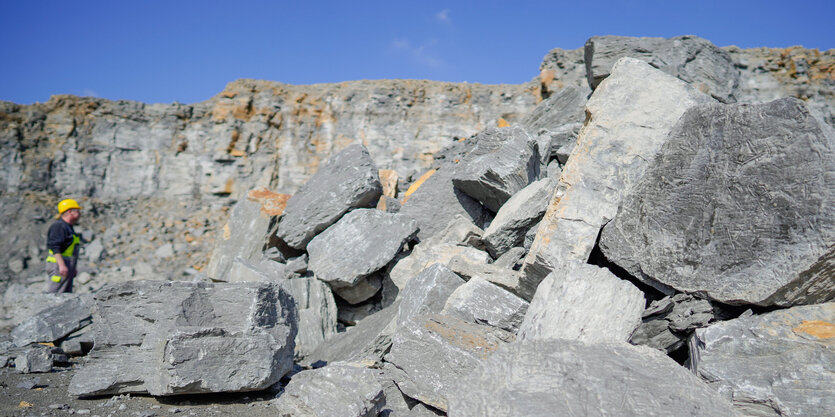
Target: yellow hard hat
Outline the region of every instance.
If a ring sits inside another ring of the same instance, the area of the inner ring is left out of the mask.
[[[80,210],[81,208],[77,201],[76,201],[72,199],[64,199],[58,203],[58,210],[59,214],[63,214],[66,211],[70,209],[78,209]]]

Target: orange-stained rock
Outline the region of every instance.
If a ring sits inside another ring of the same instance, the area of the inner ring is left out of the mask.
[[[382,185],[383,189],[383,195],[389,197],[396,198],[397,190],[397,185],[399,178],[398,173],[394,170],[388,170],[384,169],[379,171],[380,181]]]
[[[411,195],[437,171],[436,169],[431,169],[425,173],[416,181],[408,188],[404,195],[402,202],[402,204],[405,204]]]
[[[286,206],[287,202],[291,196],[290,194],[275,193],[264,188],[261,188],[248,191],[247,198],[250,200],[261,204],[261,212],[270,216],[278,216],[282,215]]]

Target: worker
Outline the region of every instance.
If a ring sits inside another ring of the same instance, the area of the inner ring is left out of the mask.
[[[49,228],[47,236],[47,247],[49,254],[46,260],[46,267],[49,280],[47,291],[51,293],[67,293],[72,292],[73,280],[77,273],[76,267],[78,259],[80,236],[75,233],[73,226],[81,216],[81,208],[75,200],[66,199],[59,202],[58,207],[59,217]]]

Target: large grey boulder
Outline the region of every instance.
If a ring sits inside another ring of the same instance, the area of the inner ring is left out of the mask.
[[[20,347],[37,342],[54,342],[85,326],[89,325],[91,321],[91,297],[87,294],[76,297],[69,298],[60,304],[45,309],[23,322],[12,330],[11,335],[15,344]]]
[[[461,319],[471,323],[484,324],[502,329],[515,334],[521,324],[527,310],[529,303],[515,295],[479,277],[474,277],[466,283],[458,287],[448,298],[440,313]]]
[[[399,378],[395,380],[405,395],[446,412],[450,393],[454,388],[462,383],[470,372],[499,347],[514,340],[513,334],[490,326],[472,324],[452,317],[438,315],[418,316],[398,329],[393,338],[391,350],[384,359],[403,371],[407,379]]]
[[[390,266],[389,275],[391,280],[398,289],[403,290],[409,281],[425,269],[435,263],[447,264],[456,257],[460,257],[473,264],[487,264],[491,258],[487,252],[471,247],[448,242],[441,242],[435,239],[428,239],[414,246],[411,252],[400,257]]]
[[[367,149],[363,145],[355,144],[347,147],[326,161],[310,179],[287,201],[287,205],[279,222],[276,236],[293,248],[303,249],[312,238],[338,220],[348,211],[355,208],[367,208],[375,206],[382,192],[378,171]]]
[[[491,211],[496,212],[514,194],[532,182],[540,178],[540,154],[537,142],[521,127],[490,128],[477,135],[475,147],[460,164],[452,180],[455,187],[481,203]]]
[[[696,331],[690,342],[691,368],[717,390],[732,400],[737,409],[745,415],[756,416],[819,416],[830,415],[835,406],[835,301],[824,304],[797,307],[718,323]]]
[[[512,343],[501,347],[458,383],[449,396],[450,403],[448,416],[453,417],[484,417],[522,416],[533,417],[560,416],[624,416],[715,417],[736,415],[730,402],[694,375],[663,354],[653,349],[620,343],[587,344],[570,340],[544,340]]]
[[[413,319],[417,316],[441,312],[450,296],[454,291],[466,282],[443,264],[433,264],[419,273],[416,277],[409,281],[398,297],[401,301],[399,306],[397,322],[400,327],[404,326],[406,322]]]
[[[550,275],[541,283],[528,309],[518,335],[520,340],[559,338],[579,340],[589,342],[626,342],[641,322],[641,317],[645,304],[643,293],[632,284],[615,276],[607,269],[580,262],[574,262],[566,265]]]
[[[533,289],[561,261],[587,261],[597,241],[601,227],[615,216],[623,194],[642,177],[646,169],[667,138],[668,133],[686,110],[698,104],[713,102],[711,98],[691,86],[636,59],[622,58],[614,66],[611,74],[595,91],[587,104],[588,119],[578,139],[577,145],[564,168],[559,185],[539,226],[524,265],[525,278]]]
[[[375,417],[379,414],[386,402],[383,387],[377,380],[376,372],[357,364],[345,363],[335,363],[318,369],[302,371],[294,375],[274,404],[278,411],[277,416],[297,417],[302,416],[331,417]]]
[[[52,349],[48,347],[40,345],[32,345],[26,347],[17,353],[14,362],[16,371],[22,373],[42,373],[51,372],[53,368],[53,356]]]
[[[418,231],[418,225],[416,221],[402,214],[387,213],[374,209],[359,209],[346,214],[336,223],[310,241],[307,248],[309,256],[308,270],[312,271],[317,278],[329,283],[334,288],[355,286],[362,279],[381,269],[390,262],[406,243],[413,239]]]
[[[556,186],[557,182],[549,178],[545,178],[530,184],[511,197],[499,210],[490,225],[484,232],[482,239],[486,249],[493,258],[497,258],[513,247],[523,246],[525,235],[531,227],[539,222],[544,214]]]
[[[739,84],[740,77],[729,54],[705,39],[695,36],[689,35],[665,39],[664,38],[609,36],[595,36],[586,41],[584,54],[589,85],[593,90],[609,75],[613,65],[622,57],[630,57],[640,59],[668,74],[692,84],[700,90],[725,103],[736,102],[735,94]]]
[[[599,245],[607,258],[643,281],[658,288],[698,294],[725,303],[787,306],[822,302],[835,298],[835,281],[831,278],[835,264],[835,162],[835,133],[810,114],[803,102],[790,98],[757,105],[707,105],[694,108],[684,114],[644,178],[624,200],[618,215],[603,231]]]
[[[329,286],[325,283],[315,278],[294,278],[281,281],[280,285],[290,294],[295,302],[298,313],[298,330],[295,340],[295,354],[296,358],[304,357],[314,351],[317,347],[337,334],[337,322],[338,312],[336,302]]]
[[[74,375],[68,392],[75,397],[124,393],[148,393],[155,396],[196,393],[253,391],[268,388],[292,369],[294,342],[298,321],[296,308],[290,295],[277,284],[263,283],[218,284],[157,281],[134,281],[104,287],[95,295],[93,316],[95,346],[84,366]]]
[[[687,294],[680,293],[673,296],[664,297],[663,299],[654,301],[642,312],[642,323],[631,336],[630,343],[652,347],[669,353],[676,350],[684,345],[694,329],[705,327],[717,319],[715,310],[709,301],[697,298]]]
[[[396,329],[400,301],[398,300],[391,305],[367,317],[354,326],[349,328],[345,331],[334,336],[325,343],[321,343],[311,354],[307,355],[301,363],[305,365],[328,363],[340,361],[357,361],[368,360],[377,361],[381,360],[391,345],[392,336]]]

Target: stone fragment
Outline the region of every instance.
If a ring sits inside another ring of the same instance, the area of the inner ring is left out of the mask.
[[[555,131],[568,124],[582,123],[585,117],[584,110],[587,99],[587,91],[577,87],[568,86],[558,91],[539,104],[518,123],[529,132],[537,134],[542,130]],[[551,149],[540,148],[540,153],[545,154],[549,153]]]
[[[677,294],[673,296],[654,301],[643,312],[641,324],[631,336],[630,343],[652,347],[669,353],[683,346],[687,339],[694,329],[708,326],[715,318],[713,306],[706,300],[699,299],[687,294]]]
[[[443,167],[423,181],[413,192],[403,198],[399,213],[407,215],[417,220],[420,230],[417,237],[422,241],[445,229],[448,225],[456,221],[457,216],[462,216],[480,227],[490,215],[479,202],[453,186],[453,177],[457,167]]]
[[[273,384],[292,369],[294,342],[298,320],[296,308],[290,295],[275,283],[196,283],[161,281],[133,281],[104,287],[95,295],[93,315],[95,346],[86,364],[73,376],[68,392],[75,396],[85,396],[127,393],[148,393],[155,396],[214,392],[232,392],[261,390]]]
[[[382,169],[378,171],[382,189],[382,195],[394,199],[397,197],[397,185],[399,180],[399,176],[396,170],[390,170]]]
[[[86,326],[70,334],[64,338],[60,345],[61,350],[65,352],[67,355],[74,356],[86,355],[92,348],[94,344],[92,326]]]
[[[295,358],[302,358],[313,352],[317,347],[337,334],[337,320],[338,312],[336,302],[329,286],[316,278],[310,277],[306,278],[294,278],[281,281],[280,285],[292,295],[298,311],[298,330],[295,340]]]
[[[550,179],[556,183],[558,183],[560,177],[562,172],[562,169],[557,159],[554,159],[547,165],[546,170],[547,174],[547,178]]]
[[[802,101],[789,98],[756,105],[707,105],[693,108],[683,115],[645,177],[626,197],[616,218],[605,227],[599,244],[607,258],[641,280],[660,289],[700,294],[723,303],[789,306],[822,302],[835,297],[835,281],[832,276],[835,260],[835,196],[835,135],[829,127],[811,115]]]
[[[286,260],[286,271],[293,273],[300,274],[307,272],[308,262],[308,254],[303,254],[303,255]]]
[[[69,298],[60,304],[41,311],[13,329],[11,335],[15,344],[22,347],[31,343],[42,342],[54,342],[75,331],[90,324],[91,316],[90,295],[81,295],[83,296]]]
[[[523,244],[525,235],[531,227],[539,222],[544,214],[557,183],[548,177],[530,184],[511,197],[499,210],[490,225],[484,232],[482,240],[487,251],[493,258],[497,258],[510,249]]]
[[[527,254],[530,250],[532,246],[539,228],[541,221],[540,222],[532,226],[525,235],[525,239],[523,244],[523,248],[524,248]],[[549,207],[550,205],[552,203],[549,203]],[[546,212],[547,214],[547,209]]]
[[[17,384],[16,383],[16,388],[26,389],[27,390],[35,388],[40,382],[40,378],[32,378],[34,379],[25,380]]]
[[[520,127],[489,129],[478,134],[476,146],[461,163],[455,173],[452,181],[455,187],[481,203],[491,211],[496,212],[514,194],[540,177],[540,159],[537,141]]]
[[[259,262],[248,261],[241,257],[236,257],[230,266],[225,276],[225,281],[230,282],[257,282],[261,281],[268,282],[279,282],[284,280],[288,275],[285,264],[266,259]]]
[[[358,143],[347,147],[326,161],[310,179],[288,200],[286,208],[279,222],[276,235],[289,246],[298,249],[303,249],[311,239],[337,221],[350,209],[374,207],[382,192],[377,169],[366,148]]]
[[[373,274],[370,276],[362,278],[351,287],[342,287],[334,288],[334,293],[349,303],[355,305],[363,302],[371,298],[381,290],[382,286],[382,276],[379,274]]]
[[[22,373],[40,373],[51,372],[53,368],[53,355],[49,347],[38,345],[30,345],[17,354],[14,362],[16,371]]]
[[[354,326],[334,336],[326,343],[320,344],[316,350],[302,361],[302,365],[323,364],[332,362],[343,361],[381,360],[391,345],[391,338],[396,326],[397,316],[400,301],[398,300],[391,305],[371,315]]]
[[[736,408],[744,415],[804,416],[827,415],[835,408],[835,396],[832,391],[835,386],[835,301],[823,304],[803,306],[721,322],[696,331],[690,341],[691,369],[716,389],[732,400]]]
[[[493,265],[497,267],[509,269],[516,269],[521,266],[521,261],[527,253],[526,248],[519,246],[510,249],[493,262]]]
[[[478,324],[484,324],[502,329],[515,334],[521,324],[527,310],[529,303],[505,290],[479,277],[473,277],[466,283],[458,287],[449,297],[440,313],[461,319],[468,322]]]
[[[653,349],[620,343],[587,344],[579,341],[555,339],[519,342],[502,346],[460,381],[449,395],[449,416],[485,416],[489,417],[510,416],[544,417],[549,416],[640,416],[701,417],[737,416],[730,402],[694,375],[663,354]]]
[[[262,204],[255,199],[247,197],[239,199],[232,208],[228,221],[219,231],[208,265],[203,271],[208,277],[223,280],[230,280],[226,277],[237,257],[249,262],[256,262],[260,260],[263,247],[269,238],[270,216],[263,208]]]
[[[629,58],[621,58],[613,68],[612,73],[595,91],[587,104],[588,119],[578,139],[577,145],[563,170],[559,185],[550,202],[525,261],[524,278],[533,289],[561,261],[587,261],[598,239],[600,228],[616,215],[622,194],[641,178],[647,166],[661,147],[678,118],[690,107],[714,101],[682,81],[655,69],[644,62]]]
[[[338,322],[351,326],[354,326],[366,318],[379,311],[382,309],[380,304],[373,302],[369,302],[356,305],[352,305],[345,302],[337,302],[338,312]]]
[[[400,304],[398,312],[398,326],[404,326],[406,322],[417,316],[441,312],[450,295],[458,288],[464,284],[464,280],[442,264],[432,264],[407,283],[403,291],[399,294]]]
[[[394,336],[390,353],[384,359],[404,371],[408,380],[399,379],[395,380],[405,395],[446,412],[450,392],[461,383],[469,373],[500,346],[514,340],[513,334],[493,327],[468,323],[452,317],[437,315],[417,316],[398,329]]]
[[[473,264],[486,264],[490,258],[486,252],[467,246],[463,246],[452,243],[442,243],[432,239],[416,244],[411,252],[402,256],[393,263],[389,271],[389,276],[391,280],[401,291],[412,278],[431,265],[436,263],[445,264],[458,255]]]
[[[342,363],[335,363],[321,368],[299,372],[293,376],[290,382],[275,402],[279,416],[364,417],[376,417],[386,403],[383,388],[377,380],[375,371],[356,364]]]
[[[532,299],[535,290],[529,290],[521,285],[520,273],[509,268],[494,264],[487,264],[473,263],[463,257],[457,256],[451,259],[447,264],[450,269],[465,280],[469,280],[475,277],[479,277],[504,289],[526,300]]]
[[[384,195],[380,197],[375,209],[388,213],[398,213],[402,205],[399,199],[389,197]]]
[[[641,322],[641,316],[645,305],[644,294],[632,284],[613,275],[609,270],[581,262],[573,262],[560,268],[564,275],[557,272],[550,274],[539,286],[527,312],[518,334],[520,340],[560,338],[593,342],[611,341],[616,342],[626,342]]]
[[[602,36],[591,37],[585,44],[585,60],[589,85],[593,90],[608,76],[614,64],[622,57],[629,57],[643,60],[655,68],[691,84],[695,87],[721,101],[727,103],[736,101],[735,95],[739,84],[740,77],[728,53],[717,47],[707,40],[696,36],[689,35],[665,39],[644,37]]]
[[[350,287],[356,286],[362,279],[381,269],[389,263],[407,242],[414,238],[419,228],[416,221],[402,214],[391,214],[372,209],[358,209],[347,214],[335,224],[314,238],[308,245],[309,262],[308,269],[314,273],[316,277],[330,284],[333,288]]]
[[[485,231],[471,222],[472,221],[458,214],[445,228],[434,235],[431,239],[438,243],[452,243],[457,245],[470,246],[480,250],[484,249],[481,240]]]

